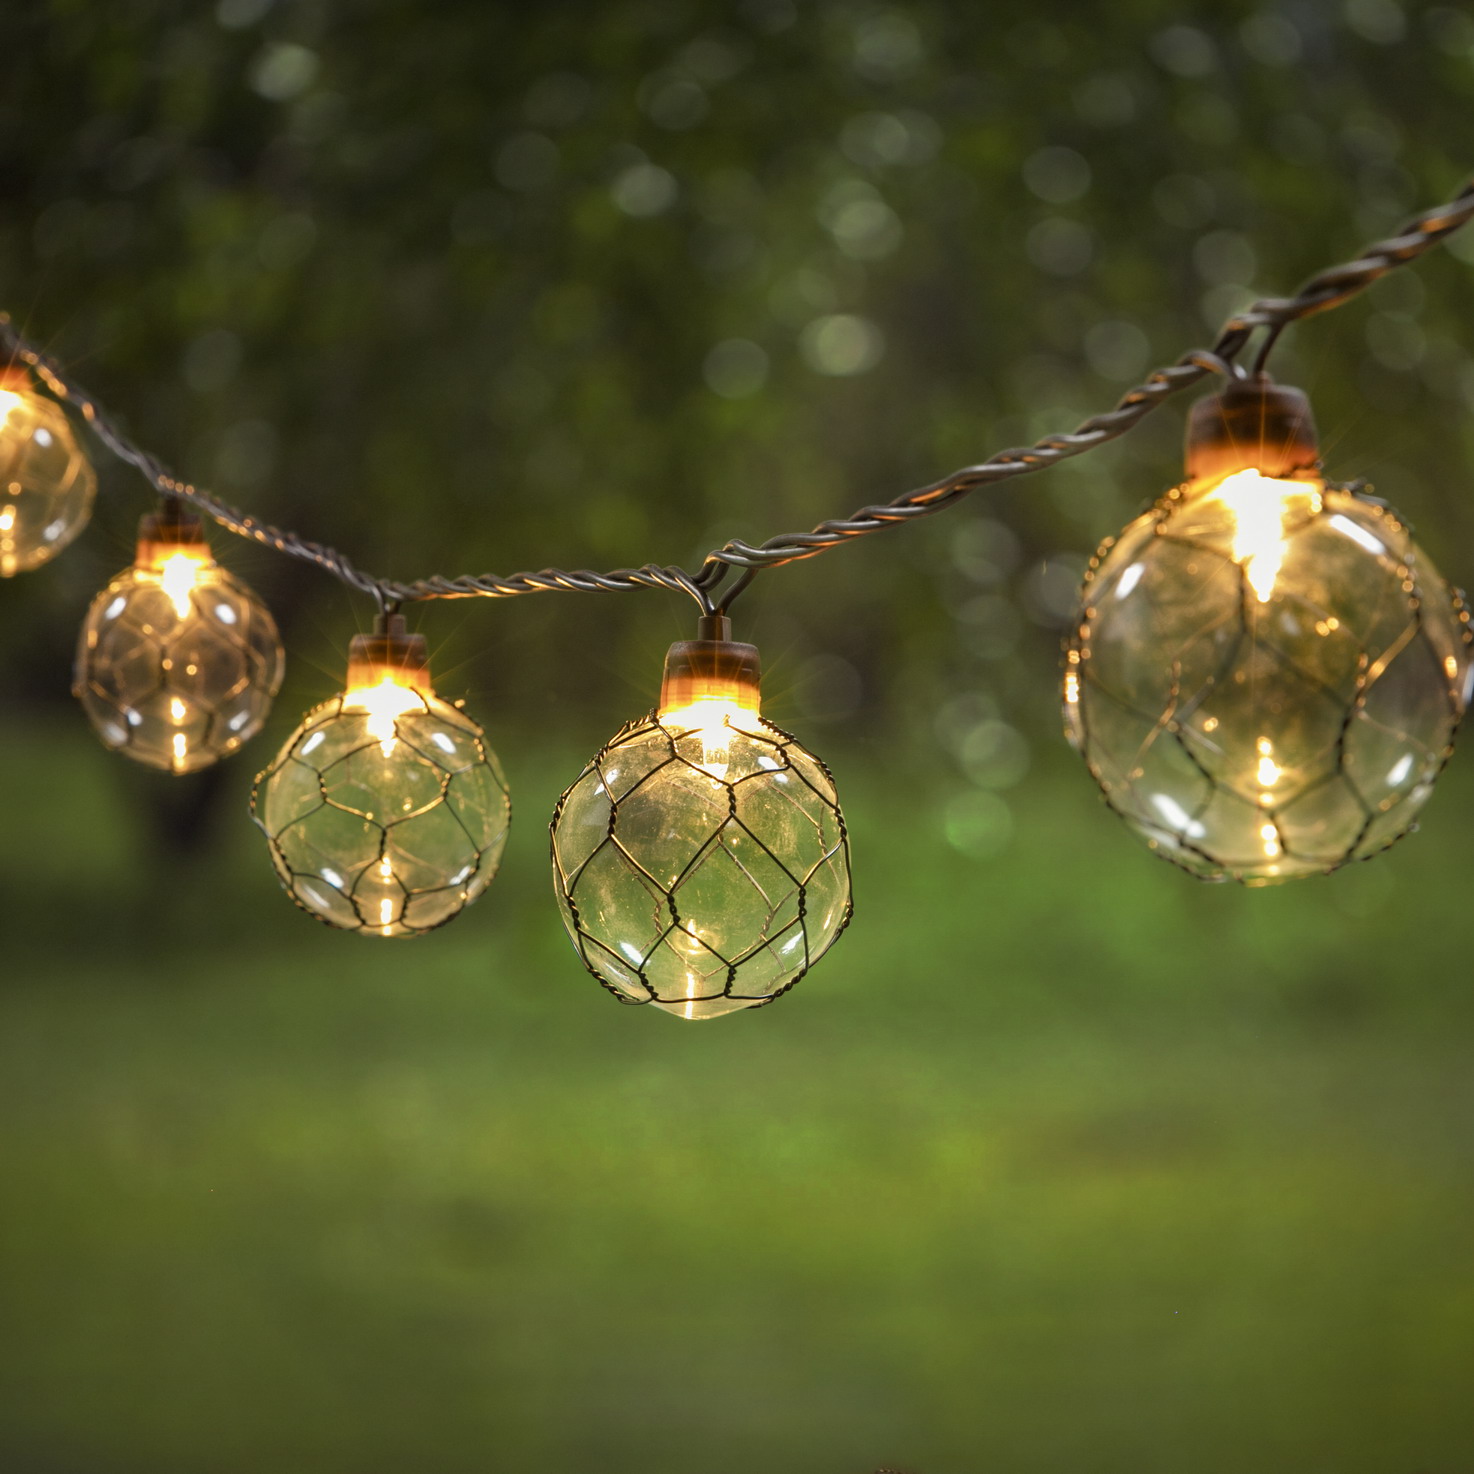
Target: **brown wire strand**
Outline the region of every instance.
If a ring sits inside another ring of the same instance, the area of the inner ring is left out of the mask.
[[[374,597],[381,610],[426,600],[477,597],[501,598],[546,591],[609,592],[655,587],[687,593],[706,615],[734,600],[755,571],[813,557],[852,540],[947,509],[979,487],[1041,470],[1121,437],[1170,397],[1216,373],[1240,377],[1246,372],[1236,360],[1257,330],[1267,330],[1253,370],[1259,373],[1274,343],[1288,324],[1339,306],[1394,269],[1416,260],[1474,217],[1473,179],[1450,201],[1411,218],[1392,236],[1365,246],[1354,260],[1324,270],[1309,279],[1292,298],[1263,298],[1225,322],[1211,349],[1193,349],[1125,393],[1113,408],[1064,433],[1047,436],[1027,447],[1011,448],[888,502],[864,507],[845,518],[825,520],[807,532],[783,533],[756,545],[734,539],[707,554],[698,572],[653,564],[602,572],[548,568],[533,572],[428,577],[405,583],[368,574],[336,549],[263,522],[172,474],[157,457],[137,446],[56,360],[32,344],[15,326],[9,314],[0,313],[0,348],[35,371],[53,394],[75,408],[111,453],[136,468],[160,494],[194,505],[229,532],[317,566],[350,587]],[[712,596],[733,570],[740,572],[724,598]]]

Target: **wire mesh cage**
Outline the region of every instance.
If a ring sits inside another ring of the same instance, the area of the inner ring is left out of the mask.
[[[39,568],[67,546],[88,523],[96,487],[95,470],[77,443],[62,406],[29,389],[27,377],[13,370],[0,371],[0,577]]]
[[[147,567],[132,567],[119,574],[95,597],[83,624],[76,661],[75,692],[104,743],[145,764],[179,773],[197,771],[239,748],[262,728],[283,678],[284,658],[275,620],[250,589],[216,564],[190,569],[187,584],[177,585]]]
[[[396,711],[371,710],[345,693],[311,710],[255,785],[251,813],[266,836],[281,883],[295,902],[314,917],[338,928],[379,937],[417,937],[446,923],[484,891],[496,874],[510,825],[510,798],[502,770],[480,727],[460,709],[428,692],[405,689]]]
[[[622,1002],[652,1005],[685,1019],[704,1019],[771,1002],[795,985],[844,931],[852,912],[848,840],[832,777],[825,765],[789,735],[756,715],[746,724],[698,728],[659,719],[654,713],[626,725],[590,762],[557,804],[550,829],[555,890],[572,943],[590,973]]]
[[[1175,490],[1098,551],[1085,580],[1079,623],[1067,646],[1064,697],[1066,728],[1109,804],[1158,853],[1199,877],[1265,884],[1331,870],[1384,849],[1409,830],[1451,751],[1470,694],[1470,616],[1393,512],[1355,488],[1327,486],[1318,480],[1269,482],[1276,500],[1245,501],[1230,477]]]

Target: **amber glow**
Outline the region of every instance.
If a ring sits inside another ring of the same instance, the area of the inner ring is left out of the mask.
[[[12,412],[22,404],[22,397],[14,392],[7,390],[0,390],[0,428],[2,428]]]
[[[366,713],[366,726],[370,735],[379,741],[382,753],[387,758],[393,754],[397,739],[396,718],[407,711],[425,709],[424,699],[417,690],[398,681],[386,674],[375,685],[353,688],[344,694],[343,710]]]
[[[678,708],[662,708],[658,715],[661,725],[674,734],[682,737],[695,736],[701,744],[700,768],[715,780],[724,779],[730,765],[730,745],[733,732],[757,730],[759,725],[756,705],[741,704],[730,696],[704,696]]]
[[[1268,478],[1256,470],[1248,469],[1228,474],[1210,494],[1228,509],[1234,521],[1232,556],[1245,570],[1245,576],[1259,603],[1267,603],[1272,596],[1286,556],[1285,525],[1289,515],[1312,515],[1320,510],[1320,483]]]
[[[190,610],[190,594],[196,585],[201,564],[199,559],[185,554],[175,554],[164,561],[160,573],[160,580],[164,591],[174,605],[176,612],[181,619],[188,617]]]
[[[733,732],[760,730],[760,692],[756,683],[725,676],[708,676],[689,680],[673,691],[668,683],[664,696],[679,695],[678,701],[663,701],[658,713],[658,721],[668,731],[679,736],[696,736],[701,743],[701,760],[697,765],[718,782],[724,778],[730,765],[731,739]]]
[[[201,545],[161,545],[145,542],[140,544],[136,565],[140,572],[154,578],[173,605],[176,615],[182,620],[189,617],[192,611],[191,594],[202,581],[201,575],[215,563],[207,547]]]

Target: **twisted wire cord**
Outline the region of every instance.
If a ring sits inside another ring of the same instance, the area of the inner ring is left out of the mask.
[[[157,457],[137,446],[118,427],[102,406],[68,376],[59,363],[23,337],[8,314],[0,314],[0,344],[9,354],[11,363],[20,362],[32,368],[56,397],[73,406],[87,422],[96,436],[116,457],[133,466],[162,495],[174,497],[202,511],[232,533],[319,566],[350,587],[378,597],[381,581],[357,568],[342,552],[262,522],[213,495],[174,476]]]
[[[1267,327],[1270,335],[1255,367],[1261,371],[1269,348],[1287,324],[1342,304],[1385,274],[1416,259],[1474,217],[1474,182],[1472,178],[1453,200],[1412,218],[1392,237],[1367,245],[1353,261],[1329,268],[1310,278],[1293,298],[1263,298],[1225,322],[1211,350],[1193,349],[1125,393],[1113,409],[1085,421],[1072,432],[1047,436],[1028,447],[1003,450],[986,460],[887,503],[863,508],[848,518],[825,521],[807,533],[781,535],[756,546],[735,539],[709,554],[697,582],[718,581],[728,565],[758,570],[814,556],[846,541],[904,521],[932,515],[984,485],[1044,469],[1124,435],[1166,399],[1213,373],[1243,376],[1236,359],[1256,330]]]
[[[109,451],[135,468],[162,494],[195,506],[228,531],[319,567],[350,587],[374,597],[382,610],[426,600],[475,597],[501,598],[546,591],[613,592],[652,587],[687,593],[707,615],[730,604],[757,571],[812,557],[854,539],[945,510],[981,486],[1041,470],[1121,437],[1170,397],[1214,374],[1245,377],[1237,358],[1257,330],[1268,330],[1253,369],[1259,373],[1280,333],[1287,325],[1344,303],[1390,271],[1414,261],[1474,217],[1474,182],[1472,178],[1453,200],[1411,218],[1393,236],[1366,246],[1354,260],[1318,272],[1291,298],[1262,298],[1226,321],[1211,349],[1193,349],[1125,393],[1112,409],[1086,420],[1072,431],[1044,437],[1028,447],[1010,448],[887,503],[863,507],[847,518],[825,520],[807,532],[782,533],[756,545],[734,539],[707,554],[698,572],[653,564],[602,572],[549,568],[534,572],[429,577],[409,582],[381,578],[361,570],[340,551],[263,522],[172,474],[157,457],[137,446],[57,361],[30,342],[6,314],[0,314],[0,348],[34,370],[55,396],[77,409]],[[712,596],[733,569],[740,575],[717,602]]]

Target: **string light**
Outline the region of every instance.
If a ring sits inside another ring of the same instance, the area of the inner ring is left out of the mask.
[[[1066,654],[1065,723],[1111,806],[1156,850],[1198,876],[1262,885],[1330,870],[1376,853],[1407,832],[1446,760],[1470,696],[1470,617],[1396,515],[1359,488],[1329,485],[1322,479],[1310,407],[1304,395],[1261,378],[1231,379],[1222,393],[1195,404],[1188,431],[1187,481],[1100,550],[1084,585],[1079,626]]]
[[[1228,319],[1211,348],[1190,350],[1072,430],[1001,452],[897,498],[755,544],[735,539],[709,552],[694,573],[675,566],[434,576],[406,583],[369,574],[336,549],[267,524],[174,476],[0,312],[0,345],[15,361],[0,377],[0,572],[8,574],[47,560],[85,523],[95,480],[59,404],[34,392],[30,373],[166,498],[166,511],[146,520],[137,563],[93,601],[78,660],[77,692],[108,745],[178,773],[214,760],[256,731],[280,682],[282,657],[269,613],[211,560],[195,517],[320,569],[378,603],[377,631],[352,641],[346,690],[309,714],[256,784],[251,805],[285,889],[302,908],[331,925],[373,936],[414,936],[450,920],[491,881],[511,816],[504,779],[478,725],[432,692],[422,637],[407,635],[398,608],[418,600],[660,588],[689,594],[703,611],[699,639],[671,647],[659,708],[619,731],[560,799],[552,823],[553,872],[566,927],[585,966],[618,998],[696,1020],[770,1002],[796,983],[841,934],[851,915],[848,840],[829,770],[760,713],[757,650],[731,641],[726,610],[756,574],[949,509],[978,488],[1037,471],[1121,437],[1173,396],[1216,372],[1232,379],[1223,394],[1193,409],[1187,482],[1096,554],[1063,678],[1067,727],[1112,805],[1156,848],[1197,875],[1261,884],[1335,867],[1395,841],[1427,798],[1469,699],[1470,619],[1394,514],[1360,490],[1323,482],[1304,396],[1271,386],[1261,370],[1285,326],[1348,301],[1380,277],[1415,260],[1474,217],[1474,181],[1452,199],[1306,282],[1293,297],[1263,299]],[[1237,361],[1262,331],[1252,377]]]
[[[501,768],[481,729],[464,711],[433,693],[423,635],[408,635],[401,615],[384,619],[374,634],[357,636],[351,641],[345,691],[309,712],[254,787],[251,812],[264,833],[283,888],[305,911],[338,928],[386,938],[420,935],[449,921],[484,890],[496,874],[510,823],[510,800]]]
[[[95,470],[76,442],[62,405],[36,392],[25,369],[15,364],[0,367],[0,576],[7,577],[42,566],[71,542],[88,523],[96,486]]]
[[[839,937],[851,916],[848,841],[831,774],[821,761],[760,715],[757,648],[732,641],[726,616],[702,619],[698,640],[673,644],[668,654],[658,710],[625,726],[589,764],[559,801],[551,826],[555,890],[573,946],[589,971],[622,1002],[650,1004],[685,1020],[707,1019],[770,1002],[797,983]]]
[[[235,751],[262,727],[283,678],[284,656],[274,618],[248,587],[214,562],[197,515],[169,502],[142,519],[134,565],[120,573],[94,598],[83,624],[76,663],[74,690],[103,743],[142,763],[180,774],[196,771]]]

